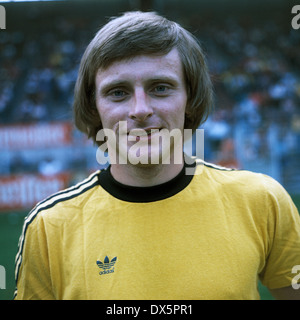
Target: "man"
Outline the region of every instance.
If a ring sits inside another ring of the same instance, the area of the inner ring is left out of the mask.
[[[258,278],[269,288],[275,297],[281,299],[299,299],[296,266],[300,265],[300,222],[297,210],[288,194],[276,181],[264,175],[218,167],[201,161],[193,161],[182,154],[182,139],[170,139],[167,153],[163,145],[168,133],[189,129],[195,131],[209,114],[212,102],[212,89],[204,57],[199,45],[192,35],[177,24],[153,13],[131,12],[109,21],[96,35],[87,48],[82,58],[75,90],[74,110],[76,126],[99,144],[106,147],[114,160],[106,170],[98,171],[81,183],[50,197],[37,205],[26,218],[16,259],[17,299],[259,299],[257,284]],[[195,174],[185,174],[191,169]]]

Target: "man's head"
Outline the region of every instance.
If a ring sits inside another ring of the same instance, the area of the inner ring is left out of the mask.
[[[88,46],[82,58],[75,88],[74,105],[75,125],[95,141],[97,132],[103,127],[96,105],[96,86],[95,82],[96,76],[101,70],[105,71],[109,67],[116,62],[143,55],[147,56],[152,55],[157,56],[166,55],[173,49],[177,49],[182,65],[187,93],[187,101],[185,112],[184,128],[196,130],[199,125],[205,121],[212,107],[212,87],[205,60],[201,47],[195,38],[187,31],[178,24],[154,13],[138,12],[130,12],[111,20],[100,29]]]

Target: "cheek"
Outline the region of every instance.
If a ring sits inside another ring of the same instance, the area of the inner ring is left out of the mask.
[[[102,99],[98,99],[98,101],[96,101],[96,107],[102,123],[103,128],[113,128],[115,124],[119,121],[121,117],[120,110],[117,109],[119,108],[114,108],[106,101]]]
[[[165,114],[166,118],[167,119],[171,120],[174,127],[183,128],[184,123],[185,119],[186,99],[185,97],[180,98],[182,99],[178,99],[173,102],[168,109]]]

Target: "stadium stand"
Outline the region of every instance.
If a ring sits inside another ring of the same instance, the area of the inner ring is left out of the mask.
[[[215,111],[204,126],[205,132],[205,159],[219,164],[267,173],[275,178],[285,186],[289,192],[299,190],[300,182],[300,80],[300,58],[299,53],[300,33],[292,29],[289,20],[284,19],[278,10],[269,10],[267,18],[261,14],[252,15],[255,4],[245,13],[239,6],[219,8],[219,14],[213,10],[213,3],[206,2],[205,10],[192,10],[193,6],[197,8],[195,1],[189,1],[190,5],[172,6],[170,1],[162,1],[159,6],[155,0],[156,7],[172,16],[195,33],[205,48],[215,87]],[[134,9],[130,1],[112,1],[110,5],[101,1],[99,3],[86,1],[69,4],[22,4],[7,6],[7,30],[2,30],[0,40],[1,49],[0,54],[1,67],[0,78],[0,143],[3,148],[3,165],[0,171],[1,176],[16,174],[38,172],[40,162],[50,158],[54,164],[60,162],[56,171],[90,171],[97,167],[94,148],[74,129],[71,141],[67,146],[56,146],[31,150],[7,148],[4,142],[7,135],[7,126],[45,124],[55,122],[71,123],[73,90],[79,61],[84,48],[101,24],[105,22],[107,16],[114,15],[127,10]],[[70,147],[77,150],[75,159],[68,156]],[[291,13],[286,11],[289,19]]]

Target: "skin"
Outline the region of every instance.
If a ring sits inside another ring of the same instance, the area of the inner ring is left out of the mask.
[[[124,153],[129,153],[133,145],[138,141],[148,143],[152,147],[142,148],[140,152],[147,152],[149,158],[151,151],[159,156],[159,160],[163,158],[163,149],[160,143],[156,143],[155,136],[159,130],[166,129],[170,132],[174,129],[180,129],[183,133],[187,95],[182,64],[177,49],[173,49],[168,54],[162,55],[137,56],[126,60],[117,61],[104,70],[99,69],[96,75],[96,105],[104,128],[111,129],[117,137],[119,133],[119,121],[126,121],[128,130],[126,138],[128,147]],[[183,159],[180,164],[174,163],[173,149],[171,146],[170,164],[151,164],[133,165],[129,161],[125,164],[116,163],[111,165],[111,173],[116,180],[124,184],[135,186],[148,186],[157,185],[169,181],[179,173],[183,167]],[[154,130],[150,136],[141,136],[141,129],[148,131]],[[122,143],[116,147],[119,155],[124,147]]]

